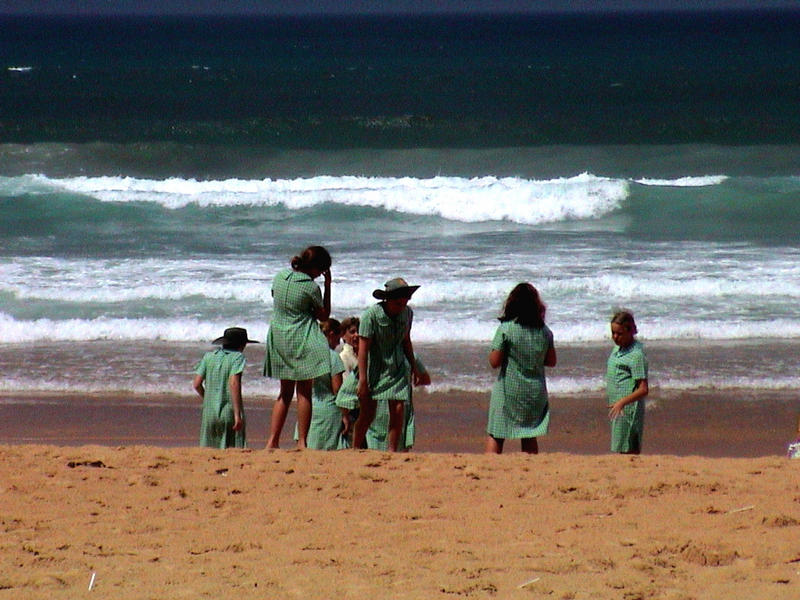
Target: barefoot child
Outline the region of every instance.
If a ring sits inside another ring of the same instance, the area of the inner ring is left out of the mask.
[[[225,329],[224,335],[211,343],[222,346],[215,351],[207,352],[196,367],[193,387],[203,401],[201,421],[200,446],[224,449],[231,447],[242,448],[246,447],[245,423],[241,387],[241,378],[246,362],[243,352],[247,343],[258,343],[248,339],[246,329],[235,327]]]
[[[637,330],[633,315],[630,311],[618,311],[611,319],[611,336],[616,346],[610,355],[607,364],[606,385],[608,412],[611,423],[611,452],[638,455],[641,451],[642,438],[644,423],[644,399],[648,393],[648,363],[642,344],[635,339]]]
[[[409,286],[401,277],[386,282],[384,289],[377,289],[372,293],[380,302],[367,308],[361,318],[359,333],[357,398],[359,406],[359,415],[354,425],[353,447],[359,449],[364,446],[367,432],[375,416],[378,403],[386,403],[389,416],[387,443],[388,450],[397,452],[403,427],[405,407],[410,397],[410,385],[420,383],[410,335],[414,313],[407,305],[412,295],[420,286]]]
[[[266,447],[270,449],[278,448],[281,434],[295,390],[297,395],[298,448],[305,448],[312,412],[311,395],[313,379],[330,372],[330,361],[328,344],[316,321],[329,319],[331,304],[331,258],[327,250],[320,246],[310,246],[291,260],[291,269],[284,269],[277,274],[272,283],[273,312],[267,337],[267,346],[264,367],[264,376],[280,379],[280,391],[273,408],[270,426],[270,432]],[[324,295],[313,280],[320,276],[324,276]]]

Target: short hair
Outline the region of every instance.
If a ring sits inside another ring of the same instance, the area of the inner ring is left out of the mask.
[[[320,327],[323,333],[327,335],[327,334],[332,332],[338,335],[341,333],[341,323],[337,320],[333,318],[328,319],[320,322]]]
[[[538,291],[534,286],[527,282],[523,282],[516,285],[510,293],[504,305],[503,312],[499,318],[501,322],[516,320],[521,325],[540,328],[544,326],[544,320],[546,308],[545,304],[541,300]]]
[[[332,261],[329,253],[323,246],[309,246],[299,255],[293,257],[291,261],[291,267],[295,270],[304,272],[312,268],[318,269],[320,272],[325,271],[331,267]]]
[[[611,324],[618,324],[627,327],[630,332],[637,333],[637,328],[633,314],[630,310],[624,309],[620,309],[614,313],[610,321]]]
[[[345,331],[349,330],[352,326],[356,326],[357,329],[360,325],[360,318],[357,316],[351,316],[342,320],[341,325],[341,331]]]

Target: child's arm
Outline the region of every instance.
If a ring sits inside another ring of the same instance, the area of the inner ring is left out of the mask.
[[[323,272],[324,281],[323,288],[323,306],[316,311],[314,315],[317,320],[323,321],[329,319],[331,312],[331,284],[332,278],[330,269]]]
[[[494,369],[501,367],[505,359],[505,354],[502,350],[496,349],[490,351],[489,358],[489,362],[490,366]]]
[[[193,380],[193,388],[200,397],[204,398],[205,389],[203,384],[204,382],[204,378],[202,375],[196,374]]]
[[[357,395],[360,402],[370,400],[370,392],[368,380],[368,355],[370,350],[372,339],[360,336],[359,340],[358,361],[358,376],[359,378],[357,390]]]
[[[402,345],[405,356],[411,368],[411,372],[412,382],[414,386],[420,385],[420,375],[416,363],[413,347],[410,336],[410,328],[407,330],[402,342]]]
[[[242,401],[241,382],[241,373],[230,375],[229,382],[229,386],[231,398],[233,406],[234,418],[234,423],[233,430],[237,431],[241,430],[243,426],[242,413],[242,409],[243,405]]]
[[[343,382],[343,372],[331,374],[331,390],[334,396],[337,394]]]
[[[609,407],[609,417],[612,419],[616,418],[621,414],[624,407],[629,404],[642,399],[648,395],[649,391],[647,379],[641,379],[636,381],[635,387],[633,392],[617,401]]]

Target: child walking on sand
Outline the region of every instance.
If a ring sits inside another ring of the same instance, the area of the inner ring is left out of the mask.
[[[273,313],[268,333],[264,372],[266,376],[280,379],[280,391],[273,409],[267,448],[278,448],[281,434],[295,390],[297,395],[298,448],[305,448],[312,414],[311,396],[313,379],[330,372],[330,351],[327,342],[316,321],[329,319],[331,303],[331,258],[327,250],[320,246],[310,246],[291,260],[291,269],[280,270],[272,283]],[[324,275],[324,295],[313,280]]]
[[[616,346],[607,360],[606,385],[608,413],[611,424],[611,452],[627,454],[639,454],[641,450],[644,421],[644,399],[648,394],[648,364],[643,345],[634,338],[637,330],[633,314],[629,311],[621,310],[614,314],[610,323],[612,339]]]
[[[315,378],[312,387],[312,413],[306,446],[311,449],[324,450],[335,450],[349,447],[346,441],[346,437],[349,421],[335,403],[336,396],[341,386],[345,369],[341,359],[335,348],[339,345],[341,326],[338,320],[332,318],[320,323],[320,328],[328,341],[329,349],[329,373]]]
[[[205,354],[196,367],[193,387],[203,401],[201,419],[200,446],[223,449],[231,447],[240,448],[246,447],[246,435],[241,383],[241,378],[246,362],[243,352],[247,343],[258,343],[248,339],[246,329],[236,327],[226,329],[223,336],[211,342],[222,347]]]
[[[529,283],[520,283],[512,289],[505,303],[500,322],[493,339],[489,356],[490,367],[501,369],[491,391],[487,431],[486,453],[502,453],[505,439],[521,439],[521,451],[534,454],[538,453],[537,437],[548,433],[550,415],[544,367],[554,367],[557,361],[552,332],[544,322],[546,308],[534,286]]]
[[[404,422],[404,410],[410,396],[409,386],[420,383],[410,335],[413,319],[413,312],[407,305],[412,295],[420,286],[409,286],[401,277],[386,282],[383,289],[375,289],[372,296],[382,301],[367,309],[362,315],[359,330],[357,399],[359,404],[359,415],[354,425],[353,447],[357,449],[364,447],[367,431],[375,417],[378,402],[387,404],[389,419],[387,446],[389,451],[397,451]]]

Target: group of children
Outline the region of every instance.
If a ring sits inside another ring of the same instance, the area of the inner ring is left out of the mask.
[[[360,318],[352,316],[341,323],[331,317],[331,258],[326,249],[313,245],[291,260],[291,268],[280,271],[272,284],[273,314],[268,334],[263,374],[280,380],[280,392],[273,408],[267,448],[277,448],[292,398],[297,394],[297,426],[294,434],[298,447],[328,450],[347,448],[404,451],[414,445],[415,429],[412,395],[413,386],[430,384],[430,376],[414,351],[410,337],[414,313],[407,304],[418,287],[400,278],[393,279],[372,293],[379,302],[367,308]],[[520,439],[523,452],[537,453],[537,437],[548,433],[549,409],[544,367],[554,367],[557,361],[552,333],[545,323],[546,308],[533,285],[521,282],[509,293],[490,349],[489,364],[500,371],[492,389],[488,419],[486,453],[502,453],[505,439]],[[234,327],[212,343],[222,346],[204,355],[195,372],[194,387],[203,400],[200,445],[218,448],[245,447],[245,424],[241,393],[241,376],[245,362],[242,352],[249,341],[246,330]],[[608,360],[606,382],[612,453],[640,453],[644,422],[644,398],[648,395],[647,360],[641,343],[635,340],[636,324],[630,311],[620,311],[611,318],[611,334],[615,347]],[[324,275],[324,295],[313,280]]]

